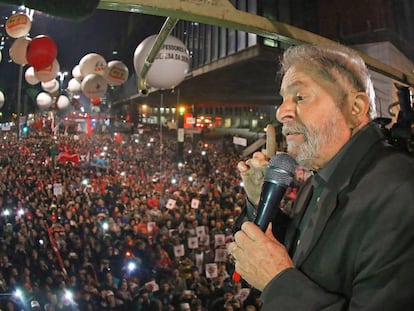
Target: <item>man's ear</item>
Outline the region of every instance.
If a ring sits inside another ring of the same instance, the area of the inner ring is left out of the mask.
[[[364,92],[358,92],[353,94],[354,96],[351,97],[350,108],[350,115],[348,121],[351,129],[359,128],[361,125],[365,125],[369,120],[369,111],[370,105],[368,95]]]

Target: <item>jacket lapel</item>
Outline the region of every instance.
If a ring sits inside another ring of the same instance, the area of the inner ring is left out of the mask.
[[[310,199],[311,199],[313,188],[311,180],[314,177],[310,177],[306,182],[301,188],[298,193],[296,201],[294,202],[293,213],[289,216],[293,218],[291,225],[288,228],[285,239],[285,246],[291,256],[294,252],[296,247],[295,243],[299,233],[299,224],[302,218]]]
[[[293,257],[293,260],[296,266],[300,266],[306,258],[312,249],[315,245],[322,233],[325,227],[330,216],[336,207],[337,196],[336,192],[328,191],[323,192],[317,205],[318,213],[313,213],[313,215],[305,228],[299,245],[298,245]]]

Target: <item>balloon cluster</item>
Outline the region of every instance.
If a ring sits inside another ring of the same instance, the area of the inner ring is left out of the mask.
[[[45,110],[53,106],[62,111],[71,105],[71,96],[81,93],[90,100],[91,106],[99,106],[102,98],[108,90],[108,86],[119,86],[128,80],[129,74],[128,68],[122,61],[114,60],[107,62],[104,57],[97,53],[89,53],[82,57],[78,64],[72,68],[72,77],[68,83],[67,89],[62,92],[61,85],[57,79],[60,69],[60,65],[57,59],[57,47],[53,39],[45,35],[39,35],[33,38],[28,37],[32,22],[30,17],[24,13],[16,13],[8,18],[5,27],[9,36],[15,39],[9,50],[9,55],[13,62],[21,66],[29,65],[25,72],[25,79],[28,84],[33,85],[41,83],[43,91],[37,95],[36,101],[39,109]],[[172,36],[167,36],[160,50],[148,71],[145,82],[147,87],[159,89],[172,89],[182,82],[189,70],[190,57],[187,49],[183,42]],[[134,68],[138,77],[156,40],[158,35],[152,35],[143,40],[137,47],[134,53]],[[0,90],[0,109],[4,102],[4,97]]]
[[[60,69],[60,65],[57,59],[57,47],[54,41],[51,37],[44,35],[39,35],[33,38],[28,35],[31,28],[32,22],[31,18],[25,13],[16,13],[9,17],[5,25],[6,31],[9,36],[15,39],[9,50],[9,55],[12,61],[20,66],[29,65],[25,71],[25,78],[27,83],[34,85],[41,83],[44,90],[52,94],[58,91],[59,85],[55,79]],[[52,105],[52,95],[49,100],[38,101],[39,108],[46,109]]]
[[[24,13],[16,13],[8,18],[5,28],[9,36],[16,39],[11,46],[9,50],[9,54],[12,61],[21,66],[28,65],[24,75],[27,83],[31,85],[36,85],[40,83],[43,90],[37,95],[36,100],[39,109],[44,110],[48,109],[53,106],[59,110],[63,110],[69,107],[72,100],[72,96],[78,93],[83,93],[84,96],[90,99],[92,105],[99,105],[101,102],[101,98],[107,91],[109,85],[117,86],[122,84],[128,79],[129,73],[127,66],[121,61],[115,60],[108,62],[100,55],[96,53],[90,53],[84,56],[80,61],[72,70],[72,77],[68,83],[67,89],[62,92],[61,85],[57,79],[60,69],[60,65],[57,59],[57,47],[54,41],[49,36],[41,35],[31,38],[28,36],[32,22],[30,17]]]
[[[118,86],[126,82],[129,76],[129,71],[127,66],[122,61],[114,60],[107,62],[104,57],[97,53],[89,53],[82,57],[80,61],[72,70],[72,79],[69,80],[68,85],[68,90],[73,93],[77,93],[82,92],[84,96],[90,99],[92,105],[99,105],[103,96],[107,91],[109,85]]]

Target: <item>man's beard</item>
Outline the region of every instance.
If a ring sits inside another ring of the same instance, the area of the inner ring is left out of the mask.
[[[287,141],[287,150],[296,160],[299,165],[310,169],[314,169],[315,163],[314,164],[315,159],[319,157],[320,153],[320,148],[335,141],[338,135],[336,123],[337,121],[337,115],[333,115],[335,116],[316,126],[312,124],[307,127],[299,121],[289,124],[285,124],[283,127],[283,134],[289,133],[298,133],[302,134],[304,138],[304,142]]]

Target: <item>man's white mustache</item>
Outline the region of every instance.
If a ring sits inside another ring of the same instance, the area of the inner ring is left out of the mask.
[[[303,125],[296,123],[295,124],[283,125],[282,130],[282,134],[285,136],[292,133],[298,133],[303,134],[307,133],[307,130]]]

